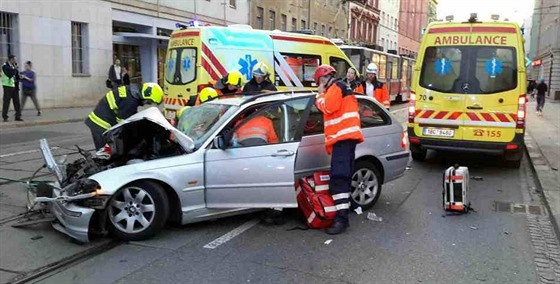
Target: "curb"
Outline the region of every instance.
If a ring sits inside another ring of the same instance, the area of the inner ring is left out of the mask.
[[[542,192],[545,205],[548,209],[557,238],[560,240],[560,229],[559,225],[560,217],[560,188],[556,190],[554,188],[560,186],[553,181],[555,178],[556,173],[550,166],[546,160],[540,148],[528,131],[525,132],[525,150],[532,170],[536,177],[536,184]]]
[[[51,120],[44,120],[25,122],[25,121],[21,123],[8,123],[0,124],[0,129],[8,129],[26,127],[34,126],[49,125],[54,124],[69,123],[83,121],[86,119],[84,118],[70,118],[72,119]]]

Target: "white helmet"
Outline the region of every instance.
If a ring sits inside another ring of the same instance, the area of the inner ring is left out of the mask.
[[[375,63],[372,63],[368,64],[368,65],[366,69],[366,73],[372,73],[377,75],[378,73],[378,67]]]
[[[267,65],[263,62],[259,62],[253,67],[252,74],[258,76],[264,76],[268,75],[268,69]]]

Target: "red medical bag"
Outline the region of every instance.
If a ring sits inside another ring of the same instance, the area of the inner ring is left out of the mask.
[[[296,185],[296,190],[298,205],[300,209],[303,213],[307,221],[308,227],[315,229],[329,228],[336,215],[336,209],[334,201],[329,192],[329,187],[330,173],[325,171],[322,172],[316,172],[313,176],[301,178]]]

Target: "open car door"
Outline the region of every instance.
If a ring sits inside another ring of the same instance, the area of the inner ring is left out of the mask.
[[[207,208],[248,208],[297,207],[294,172],[297,153],[302,134],[303,127],[302,122],[306,120],[311,102],[310,97],[306,97],[261,105],[248,106],[241,114],[232,121],[220,135],[224,138],[224,147],[219,148],[215,146],[207,150],[205,159],[206,195]]]

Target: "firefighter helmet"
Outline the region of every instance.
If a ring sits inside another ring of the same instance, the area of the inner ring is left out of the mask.
[[[163,91],[161,87],[156,83],[144,83],[142,87],[141,95],[142,99],[146,100],[150,100],[157,104],[160,104],[163,100]]]
[[[320,65],[316,70],[314,76],[315,81],[318,85],[320,83],[319,81],[320,77],[326,76],[329,75],[337,73],[333,66],[328,65],[324,64],[322,65]]]

